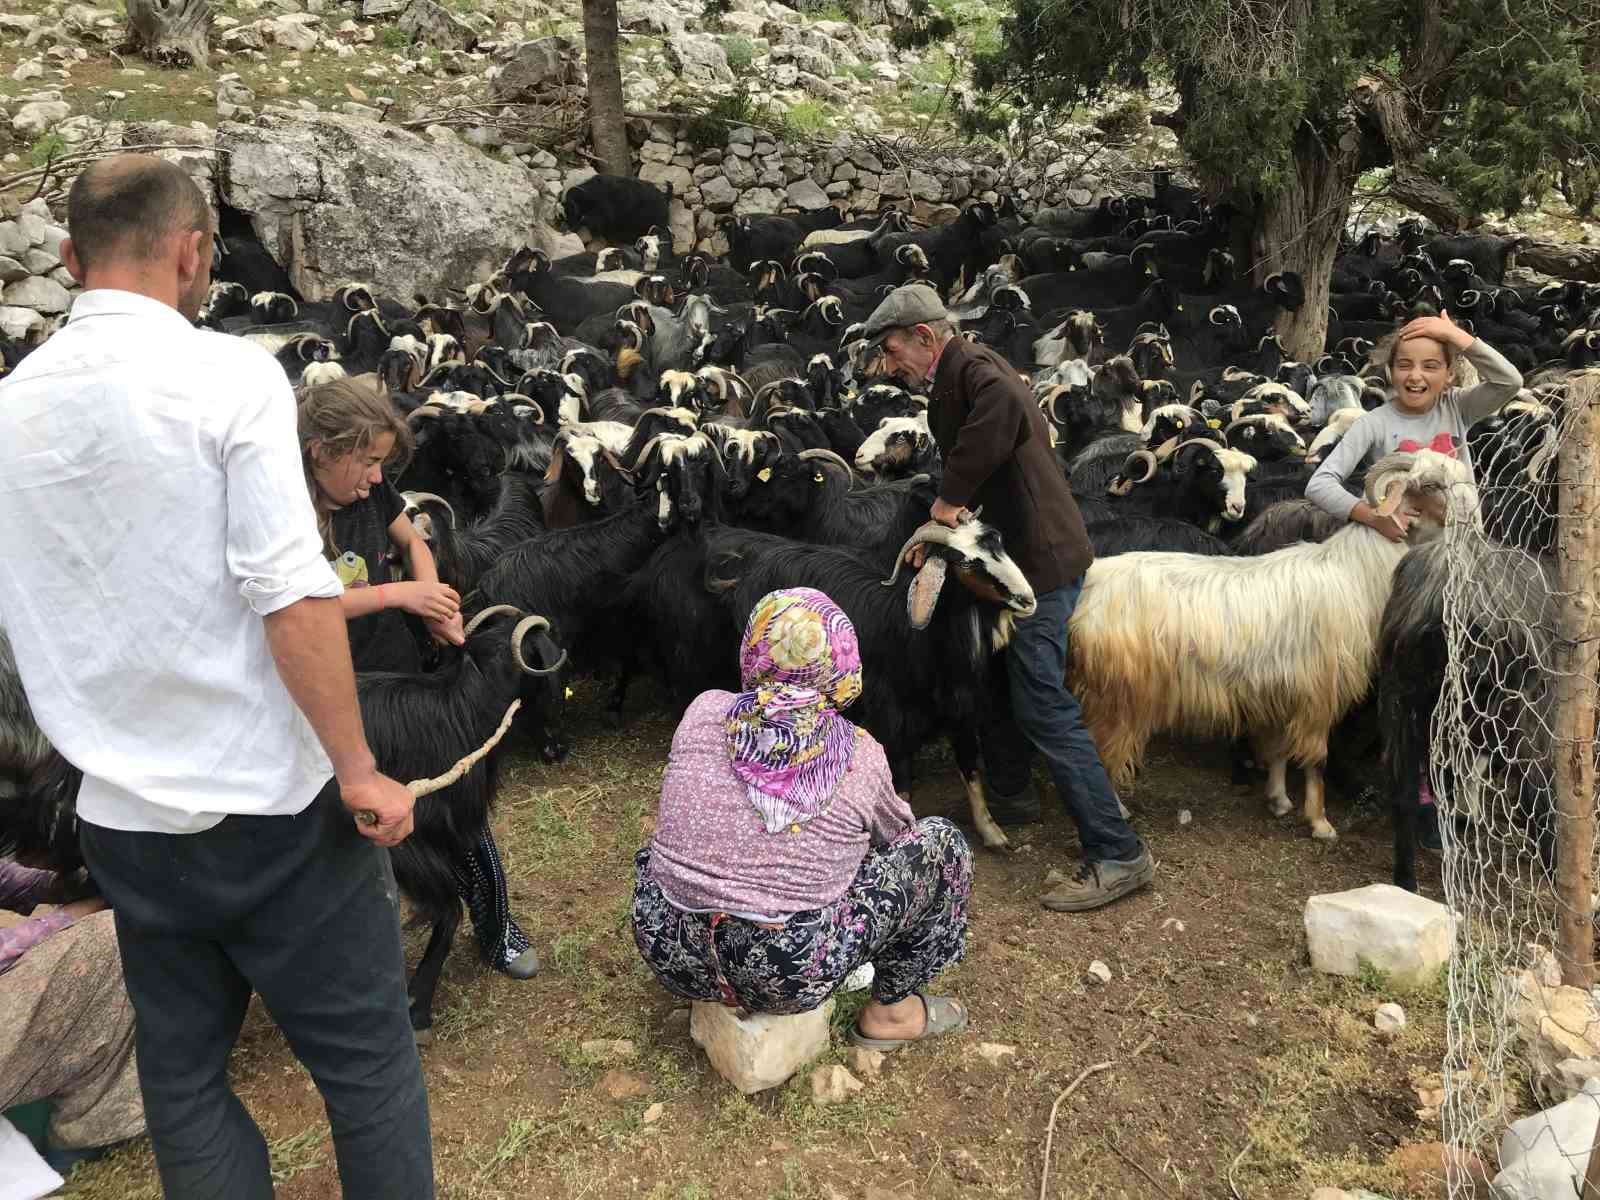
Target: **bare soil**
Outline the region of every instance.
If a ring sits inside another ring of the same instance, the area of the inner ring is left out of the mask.
[[[653,1200],[1037,1197],[1047,1122],[1054,1098],[1093,1063],[1113,1065],[1084,1079],[1057,1114],[1048,1194],[1054,1198],[1305,1197],[1314,1186],[1364,1186],[1396,1200],[1419,1200],[1435,1190],[1403,1175],[1391,1157],[1402,1144],[1437,1140],[1437,1123],[1418,1120],[1416,1086],[1436,1074],[1443,1054],[1443,998],[1438,986],[1399,995],[1380,978],[1349,980],[1315,975],[1307,963],[1301,914],[1306,896],[1388,878],[1388,823],[1382,812],[1333,797],[1337,844],[1313,843],[1293,821],[1269,818],[1256,796],[1231,785],[1219,746],[1157,745],[1130,806],[1160,862],[1155,886],[1098,914],[1051,915],[1036,903],[1049,869],[1070,867],[1077,839],[1063,815],[1021,832],[1013,855],[980,854],[967,960],[938,983],[972,1010],[970,1033],[896,1054],[854,1102],[815,1107],[805,1075],[749,1100],[717,1077],[689,1038],[686,1015],[640,964],[626,926],[633,852],[647,839],[673,718],[653,703],[622,732],[608,730],[599,713],[600,684],[584,680],[570,709],[571,760],[553,768],[513,758],[496,815],[516,913],[536,938],[545,967],[525,984],[483,970],[465,925],[446,969],[437,1006],[436,1043],[422,1052],[431,1100],[439,1195],[450,1200],[647,1197]],[[281,1200],[324,1200],[340,1194],[321,1099],[266,1014],[254,1007],[233,1061],[233,1083],[271,1141]],[[84,1200],[159,1197],[149,1150],[139,1145],[78,1172],[65,1194]],[[966,821],[959,780],[944,750],[927,751],[914,807]],[[1405,1004],[1410,1024],[1397,1042],[1379,1041],[1370,1012],[1390,998]],[[581,1041],[632,1038],[637,1057],[622,1064],[586,1061]],[[597,1084],[616,1068],[643,1081],[638,1097],[616,1102]],[[827,1063],[844,1060],[843,1032],[863,997],[842,1000]],[[993,1067],[975,1053],[980,1041],[1016,1046],[1016,1057]],[[1084,969],[1097,958],[1113,970],[1109,985],[1090,983]],[[407,934],[412,963],[420,954],[424,931]]]

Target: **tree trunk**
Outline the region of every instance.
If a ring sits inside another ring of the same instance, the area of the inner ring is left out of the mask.
[[[206,64],[208,52],[207,40],[212,18],[209,0],[127,0],[129,41],[134,51],[149,60],[165,66],[182,67]]]
[[[626,176],[631,174],[630,154],[625,122],[618,42],[618,0],[583,0],[584,34],[591,133],[594,148],[602,173]]]
[[[1251,239],[1252,279],[1259,284],[1275,272],[1296,271],[1304,285],[1305,301],[1297,312],[1283,312],[1275,325],[1281,342],[1293,359],[1313,363],[1324,351],[1327,328],[1329,283],[1341,233],[1346,222],[1359,169],[1360,136],[1352,125],[1329,147],[1305,130],[1296,139],[1293,181],[1276,193],[1259,197]]]
[[[1521,244],[1515,251],[1516,265],[1559,278],[1600,284],[1600,247],[1530,240]]]
[[[1413,101],[1406,92],[1372,77],[1364,77],[1358,84],[1353,98],[1356,105],[1368,116],[1380,135],[1393,165],[1389,192],[1395,199],[1432,220],[1446,233],[1459,232],[1480,223],[1482,216],[1468,211],[1452,190],[1440,183],[1425,161],[1429,139],[1429,133],[1420,127]]]

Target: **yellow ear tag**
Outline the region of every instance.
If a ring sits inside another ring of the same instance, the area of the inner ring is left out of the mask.
[[[757,474],[757,479],[764,483],[770,481],[772,474],[772,469],[769,467],[761,469]]]
[[[1177,311],[1183,311],[1183,306],[1181,305],[1176,305]]]
[[[813,481],[819,483],[824,482],[824,475],[817,471],[813,476]]]
[[[800,825],[797,823],[793,823],[791,826],[791,833],[800,833]]]
[[[573,699],[574,694],[573,690],[569,687],[564,689],[564,699],[569,700]]]
[[[1211,419],[1207,421],[1208,428],[1217,429],[1222,429],[1222,422],[1217,419]]]

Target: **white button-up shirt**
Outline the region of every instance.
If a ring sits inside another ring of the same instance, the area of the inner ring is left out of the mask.
[[[293,393],[280,366],[261,348],[242,338],[194,329],[175,309],[141,295],[101,288],[81,294],[66,325],[0,383],[0,622],[10,637],[25,692],[42,731],[84,775],[77,812],[90,823],[123,830],[183,833],[207,829],[229,814],[290,815],[305,808],[332,774],[329,760],[277,674],[262,618],[307,596],[338,596],[342,588],[324,557],[300,457]]]

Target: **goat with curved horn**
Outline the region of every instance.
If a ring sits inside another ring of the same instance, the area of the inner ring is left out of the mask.
[[[566,663],[568,655],[563,648],[557,660],[551,667],[543,668],[529,665],[522,652],[522,643],[528,632],[537,629],[549,630],[550,624],[546,618],[536,615],[531,615],[522,618],[513,629],[511,636],[511,643],[513,656],[519,669],[528,674],[539,676],[548,676],[558,673]]]

